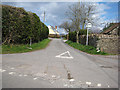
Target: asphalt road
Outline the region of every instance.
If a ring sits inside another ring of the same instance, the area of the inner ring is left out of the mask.
[[[77,50],[67,45],[60,39],[52,39],[52,40],[47,48],[40,50],[26,53],[12,54],[4,54],[2,57],[2,69],[0,69],[2,73],[2,87],[5,88],[117,88],[118,86],[118,63],[117,56],[108,56],[90,55]]]

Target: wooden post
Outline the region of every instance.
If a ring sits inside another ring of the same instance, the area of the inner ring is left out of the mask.
[[[32,39],[30,37],[30,47],[32,44]]]
[[[67,40],[69,40],[69,34],[67,34]]]

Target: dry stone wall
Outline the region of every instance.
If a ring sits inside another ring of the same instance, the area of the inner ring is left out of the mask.
[[[118,54],[118,52],[119,48],[118,50],[119,45],[119,41],[117,40],[119,40],[117,35],[111,35],[97,34],[91,34],[90,36],[89,34],[89,37],[88,41],[89,39],[88,45],[93,46],[100,49],[100,50],[105,52],[108,53],[114,54]],[[87,36],[83,35],[79,37],[79,40],[81,44],[85,45],[86,41],[86,37]]]

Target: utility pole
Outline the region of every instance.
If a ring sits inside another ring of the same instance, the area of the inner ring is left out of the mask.
[[[43,21],[45,24],[45,14],[46,14],[44,10],[44,16]]]

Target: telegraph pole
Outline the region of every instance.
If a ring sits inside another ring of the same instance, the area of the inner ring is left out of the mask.
[[[45,14],[46,14],[44,10],[44,16],[43,21],[45,24]]]

